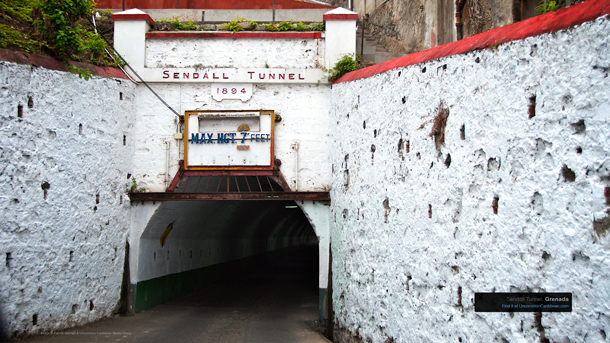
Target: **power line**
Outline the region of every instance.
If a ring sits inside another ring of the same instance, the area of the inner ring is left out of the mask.
[[[148,83],[143,80],[142,78],[118,52],[114,48],[102,35],[98,34],[113,51],[125,64],[136,76],[158,99],[169,109],[177,116],[182,119],[182,116],[175,110],[159,95],[150,87]],[[96,25],[92,21],[90,18],[87,18],[90,24],[96,29]]]

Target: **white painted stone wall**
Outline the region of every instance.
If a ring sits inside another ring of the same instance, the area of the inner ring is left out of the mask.
[[[253,84],[253,97],[245,103],[240,100],[230,100],[216,101],[211,97],[211,83],[174,83],[170,84],[151,84],[152,88],[179,113],[196,110],[274,110],[283,120],[275,125],[275,157],[282,161],[281,172],[293,190],[305,191],[328,191],[330,180],[330,164],[328,156],[329,132],[330,84]],[[317,39],[147,39],[146,67],[174,67],[187,68],[201,66],[224,68],[264,68],[266,62],[269,67],[303,69],[316,68],[324,59],[324,41]],[[170,182],[178,169],[178,162],[184,155],[182,141],[173,140],[173,134],[177,131],[178,117],[160,103],[144,85],[138,85],[136,101],[136,147],[134,175],[139,185],[149,191],[164,191],[166,187],[165,142],[170,141]],[[298,153],[293,147],[294,142],[299,144]]]
[[[331,115],[333,128],[331,157],[333,169],[331,231],[334,311],[337,324],[366,341],[392,342],[540,342],[540,329],[551,342],[600,342],[610,333],[610,242],[608,234],[608,188],[610,184],[610,63],[610,22],[602,18],[575,28],[522,40],[483,50],[398,69],[366,79],[333,85]],[[532,313],[474,313],[474,292],[573,292],[572,313],[543,313],[539,327]],[[449,109],[444,145],[438,151],[430,135],[434,118],[442,107]],[[535,116],[529,119],[528,110],[531,96],[535,96]],[[605,229],[594,230],[593,221],[606,218]],[[498,199],[497,215],[492,208],[494,198]]]
[[[130,225],[130,203],[126,193],[130,185],[131,159],[134,149],[134,122],[133,107],[136,87],[130,81],[95,77],[87,81],[72,74],[0,61],[0,198],[2,210],[0,214],[0,250],[2,261],[0,265],[0,309],[3,327],[11,334],[33,333],[60,329],[93,321],[111,315],[119,301],[126,243]],[[22,109],[22,118],[18,117],[19,105]]]
[[[328,154],[329,132],[328,114],[330,102],[329,86],[303,85],[254,85],[252,98],[244,103],[240,100],[225,100],[218,102],[211,97],[211,84],[194,85],[190,84],[156,84],[151,87],[157,92],[175,109],[180,113],[189,110],[239,110],[272,109],[283,118],[275,127],[275,157],[282,161],[281,170],[287,182],[292,188],[298,179],[298,191],[321,191],[329,189],[330,165]],[[136,146],[134,165],[134,175],[139,186],[143,187],[150,191],[165,191],[165,165],[166,153],[163,141],[170,140],[170,176],[173,177],[178,169],[178,161],[184,156],[182,142],[173,139],[177,124],[177,117],[166,108],[143,86],[137,86],[136,108],[137,122],[135,134]],[[294,142],[299,143],[299,170],[296,174],[296,151],[291,147]]]
[[[157,39],[151,38],[146,40],[146,67],[151,68],[174,67],[180,68],[195,67],[234,68],[292,68],[307,69],[318,68],[324,64],[325,48],[324,39],[251,38],[247,39],[214,38],[202,39],[185,38],[181,39]]]

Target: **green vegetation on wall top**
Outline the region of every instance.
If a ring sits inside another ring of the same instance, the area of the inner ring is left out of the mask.
[[[325,27],[324,22],[316,22],[308,23],[289,21],[284,21],[277,23],[260,23],[241,17],[235,17],[232,21],[218,25],[210,23],[194,22],[190,20],[184,20],[176,16],[166,19],[161,19],[157,20],[156,30],[167,31],[218,31],[216,30],[236,32],[245,31],[272,31],[276,32],[281,31],[324,31]]]
[[[308,25],[305,25],[302,21],[298,22],[288,21],[284,21],[277,24],[271,23],[262,25],[269,31],[325,31],[324,22],[315,22]]]
[[[247,21],[245,18],[241,17],[236,17],[230,22],[226,24],[226,26],[228,30],[234,32],[238,32],[246,29],[255,30],[258,26],[257,22],[251,21]]]
[[[174,16],[168,19],[161,19],[157,20],[157,24],[169,24],[173,26],[174,30],[179,31],[197,30],[197,26],[195,25],[193,21],[189,20],[185,21],[181,21],[179,17],[178,16]]]
[[[348,55],[344,55],[341,59],[340,58],[332,69],[328,70],[329,74],[328,81],[333,82],[337,80],[347,73],[354,71],[360,68],[361,57],[354,58],[352,53]]]
[[[100,35],[95,32],[90,22],[95,3],[91,0],[1,0],[0,5],[0,48],[18,49],[28,53],[46,54],[60,59],[65,62],[72,61],[83,61],[98,65],[109,66],[117,66],[117,56],[107,54],[108,47]],[[71,71],[81,72],[75,67]],[[103,13],[103,14],[110,18],[110,13]]]
[[[535,9],[538,14],[543,14],[551,12],[556,10],[560,8],[560,6],[558,6],[556,1],[542,1]]]

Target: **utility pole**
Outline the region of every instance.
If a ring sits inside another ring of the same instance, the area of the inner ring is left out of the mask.
[[[363,54],[364,36],[365,18],[364,16],[361,20],[361,27],[362,25],[361,32],[361,44],[360,55],[363,59]]]
[[[364,36],[364,29],[366,17],[366,0],[364,0],[364,11],[365,15],[362,18],[361,23],[362,27],[361,32],[361,48],[360,55],[363,59],[363,54]]]
[[[277,1],[273,0],[273,4],[272,17],[272,22],[275,23],[275,16],[276,2]]]

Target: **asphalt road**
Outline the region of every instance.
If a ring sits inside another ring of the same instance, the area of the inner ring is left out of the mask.
[[[22,342],[70,343],[75,342],[130,342],[163,343],[172,342],[257,343],[290,342],[325,343],[330,342],[313,328],[313,322],[318,319],[317,250],[306,251],[302,250],[289,254],[245,275],[238,276],[233,280],[212,285],[196,293],[182,297],[137,314],[133,316],[109,318],[84,326],[50,334],[33,337]]]

